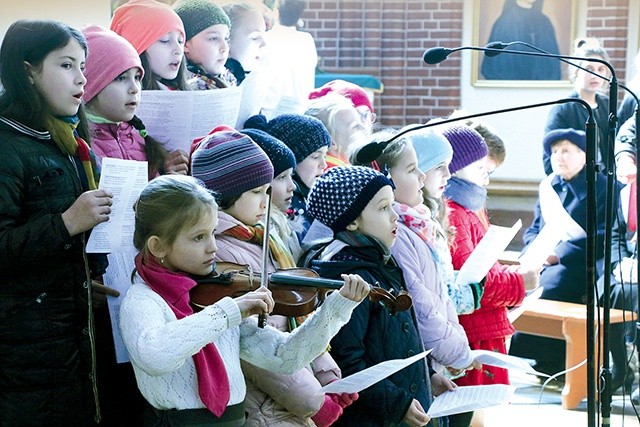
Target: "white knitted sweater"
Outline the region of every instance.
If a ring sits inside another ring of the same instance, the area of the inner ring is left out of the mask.
[[[284,333],[268,326],[264,329],[257,328],[256,317],[242,319],[239,309],[233,299],[227,297],[197,313],[178,320],[168,304],[137,275],[132,286],[124,297],[120,312],[120,325],[124,342],[129,353],[139,389],[148,402],[157,409],[192,409],[205,407],[199,396],[195,366],[192,356],[208,343],[214,342],[224,363],[230,384],[230,395],[229,406],[244,401],[246,387],[240,364],[240,358],[252,364],[278,373],[291,374],[307,365],[327,348],[330,340],[348,320],[357,303],[343,297],[337,292],[331,293],[319,310],[291,333]]]

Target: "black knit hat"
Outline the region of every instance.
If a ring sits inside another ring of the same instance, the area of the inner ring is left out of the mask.
[[[267,122],[266,117],[262,115],[257,115],[249,118],[244,124],[244,128],[254,128],[262,130],[268,133],[281,141],[290,148],[294,154],[296,162],[299,164],[314,152],[323,147],[330,147],[331,143],[331,137],[329,132],[323,123],[317,118],[305,115],[295,114],[285,114],[276,117]]]
[[[584,131],[567,128],[565,129],[555,129],[549,132],[544,136],[543,143],[543,147],[546,154],[550,157],[552,147],[554,144],[562,140],[567,140],[579,147],[582,151],[586,152],[586,134]]]
[[[274,177],[276,177],[287,169],[291,168],[295,169],[296,165],[296,161],[293,153],[283,142],[263,131],[258,129],[243,129],[242,132],[247,135],[257,144],[263,149],[269,158],[274,168]]]
[[[329,169],[320,177],[316,180],[309,194],[308,211],[312,216],[336,232],[345,230],[349,224],[357,218],[380,189],[388,185],[395,188],[391,180],[379,172],[371,168],[359,166],[340,166]]]
[[[174,11],[178,14],[184,25],[186,42],[194,36],[211,26],[219,24],[223,24],[229,27],[231,26],[230,19],[219,5],[215,4],[213,0],[179,0],[173,7]]]

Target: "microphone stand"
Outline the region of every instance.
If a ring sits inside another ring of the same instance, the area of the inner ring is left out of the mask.
[[[626,91],[629,95],[633,97],[636,103],[636,108],[634,113],[636,141],[635,148],[636,178],[636,183],[640,175],[640,162],[637,161],[640,157],[640,147],[637,136],[640,129],[640,116],[639,111],[640,105],[640,101],[637,95],[625,85],[618,83],[618,86]],[[548,54],[550,53],[528,43],[520,41],[508,42],[510,43],[497,42],[493,42],[486,45],[486,48],[503,50],[512,45],[522,45],[539,52]],[[609,79],[593,71],[571,62],[563,58],[557,58],[561,61],[584,71],[602,79],[609,81]],[[610,272],[610,262],[605,265],[604,287],[610,289],[611,271]],[[640,269],[637,269],[636,282],[636,290],[638,295],[640,295]],[[604,393],[608,393],[607,400],[610,409],[611,399],[611,394],[615,391],[609,387],[605,387]],[[636,318],[636,336],[640,335],[640,318]],[[604,296],[605,300],[603,305],[610,308],[610,294]],[[640,198],[636,198],[636,213],[640,212]],[[636,314],[640,314],[640,298],[638,298],[636,310]],[[494,56],[498,53],[490,52],[485,52],[485,56]],[[635,253],[638,254],[638,242],[636,241]],[[614,145],[613,164],[615,164],[615,142]],[[608,343],[608,335],[603,337],[603,341]],[[608,364],[603,361],[603,365],[608,369]],[[640,365],[638,365],[638,372],[640,377]],[[609,273],[607,276],[607,266],[609,266]],[[604,406],[605,400],[605,396],[602,400]],[[604,354],[608,357],[608,351]]]
[[[609,141],[606,158],[607,189],[605,210],[604,267],[604,290],[605,304],[603,313],[603,361],[605,365],[601,371],[605,387],[604,399],[608,396],[608,402],[603,401],[603,425],[610,425],[611,391],[607,387],[611,382],[611,373],[609,367],[609,348],[608,339],[610,319],[610,293],[612,224],[613,214],[615,178],[612,171],[613,151],[617,121],[617,97],[618,85],[615,70],[608,62],[598,58],[561,55],[537,52],[506,50],[485,47],[463,46],[451,49],[438,47],[429,49],[423,54],[423,60],[429,64],[435,64],[443,61],[452,53],[463,50],[474,50],[496,55],[502,53],[570,60],[596,62],[605,65],[611,73],[609,96]],[[593,166],[593,177],[587,168],[587,264],[586,303],[587,315],[587,387],[588,427],[595,427],[596,401],[596,381],[593,374],[596,368],[595,353],[595,307],[597,303],[595,296],[596,278],[596,253],[597,243],[596,239],[595,212],[596,203],[595,184],[596,165],[595,122],[590,123],[591,115],[586,125],[587,137],[587,167]],[[589,131],[594,132],[593,139],[594,146],[589,153]],[[589,180],[593,180],[592,188]]]

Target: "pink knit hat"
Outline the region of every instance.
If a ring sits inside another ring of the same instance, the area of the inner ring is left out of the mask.
[[[85,103],[89,102],[117,77],[124,72],[135,67],[139,68],[144,76],[144,72],[139,55],[130,43],[124,38],[112,31],[97,25],[89,25],[81,29],[87,41],[89,52],[86,62],[85,74],[87,81],[83,98]]]
[[[365,90],[353,83],[348,82],[344,80],[337,79],[329,82],[319,88],[316,89],[309,94],[309,99],[314,99],[322,97],[331,92],[339,94],[349,99],[353,103],[354,107],[365,106],[374,114],[373,106]]]
[[[114,31],[128,40],[140,55],[165,34],[172,31],[179,31],[184,39],[185,33],[183,24],[179,16],[175,13],[171,7],[166,4],[158,2],[154,0],[130,0],[129,2],[118,7],[114,12],[110,28]]]

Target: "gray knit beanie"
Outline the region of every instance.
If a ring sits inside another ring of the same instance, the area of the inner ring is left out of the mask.
[[[230,28],[231,25],[230,20],[222,8],[213,2],[213,0],[179,0],[173,7],[174,11],[178,14],[184,25],[186,41],[190,40],[194,36],[211,26],[219,24],[223,24]]]

